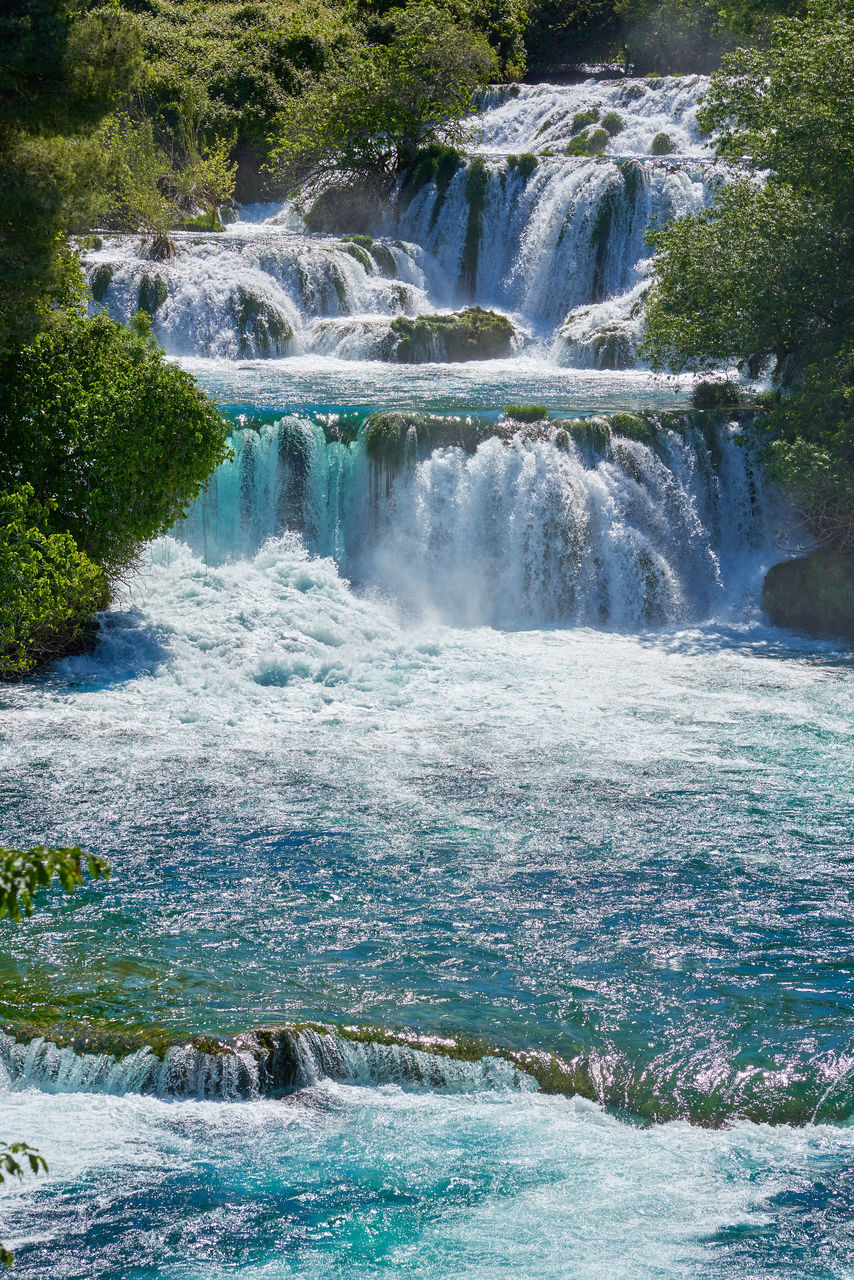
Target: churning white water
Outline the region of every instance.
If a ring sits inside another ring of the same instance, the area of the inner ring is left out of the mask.
[[[477,304],[508,314],[514,322],[518,352],[532,346],[559,364],[596,368],[627,368],[637,363],[638,316],[648,253],[643,234],[649,225],[699,209],[710,199],[714,174],[695,116],[705,81],[697,76],[645,81],[593,82],[569,88],[522,87],[514,98],[498,90],[471,123],[472,151],[447,174],[403,182],[369,218],[371,236],[307,235],[294,207],[254,208],[223,235],[177,234],[175,259],[158,265],[145,260],[133,238],[114,238],[88,259],[96,300],[125,321],[141,306],[152,312],[156,335],[172,355],[235,358],[296,356],[311,352],[353,360],[393,358],[392,320]],[[580,112],[611,120],[612,130],[595,156],[565,154]],[[672,156],[650,155],[653,139],[666,130]]]

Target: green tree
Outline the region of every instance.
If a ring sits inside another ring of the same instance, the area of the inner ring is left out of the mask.
[[[3,50],[3,74],[0,86],[0,180],[4,195],[0,207],[0,347],[48,322],[67,285],[68,256],[63,253],[65,234],[77,216],[83,174],[91,168],[92,156],[86,140],[113,102],[133,84],[140,69],[141,31],[135,20],[115,7],[92,8],[81,0],[5,0],[0,15],[0,44]]]
[[[220,207],[234,198],[237,166],[230,158],[235,138],[218,138],[206,143],[201,138],[204,121],[209,113],[209,102],[193,100],[187,102],[181,113],[178,140],[182,155],[173,175],[173,182],[181,202],[191,210],[200,207],[209,216],[211,229],[217,226]]]
[[[277,120],[273,165],[280,178],[291,187],[304,187],[323,178],[351,180],[366,176],[385,183],[412,163],[420,149],[432,143],[459,144],[468,137],[464,119],[472,110],[472,93],[496,73],[496,59],[485,38],[469,26],[455,22],[448,13],[429,3],[388,11],[389,44],[372,47],[364,39],[355,44],[346,57],[289,103]]]
[[[49,886],[55,876],[69,895],[82,884],[85,870],[95,879],[110,877],[109,865],[97,856],[87,855],[78,847],[55,848],[40,846],[25,851],[0,846],[0,918],[6,917],[19,924],[23,916],[32,914],[35,892]],[[9,1177],[24,1178],[26,1165],[33,1174],[47,1171],[48,1165],[35,1149],[22,1142],[8,1143],[0,1141],[0,1185]],[[0,1262],[8,1267],[13,1263],[13,1255],[0,1244]]]
[[[90,636],[94,613],[105,606],[109,594],[105,573],[82,553],[69,533],[45,531],[49,523],[47,510],[34,500],[32,487],[27,485],[11,493],[0,492],[0,679],[20,678],[58,655],[69,652]]]
[[[706,128],[717,131],[719,156],[743,164],[740,178],[721,187],[710,209],[653,231],[654,279],[647,306],[645,347],[655,366],[695,370],[732,363],[754,375],[768,367],[778,392],[759,442],[767,467],[784,483],[817,535],[845,548],[854,545],[850,516],[854,479],[854,374],[851,340],[854,318],[854,7],[814,0],[804,16],[770,20],[763,43],[732,53],[713,80],[701,120]]]
[[[99,315],[89,320],[73,315],[0,362],[0,488],[14,489],[28,483],[45,509],[49,530],[71,534],[82,552],[112,576],[134,560],[141,544],[167,530],[201,491],[214,467],[227,455],[226,428],[220,413],[187,373],[168,363],[156,343]]]

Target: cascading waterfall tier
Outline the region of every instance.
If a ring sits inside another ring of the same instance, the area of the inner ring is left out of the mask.
[[[333,556],[347,577],[393,596],[408,611],[454,624],[512,626],[567,624],[631,628],[700,620],[724,608],[750,576],[751,563],[766,546],[773,512],[747,450],[737,447],[738,424],[723,414],[694,413],[566,420],[525,427],[518,423],[432,415],[374,414],[349,444],[340,439],[334,418],[322,423],[294,416],[237,428],[231,437],[235,456],[218,470],[207,492],[179,528],[180,536],[212,564],[252,552],[287,528],[300,532],[312,554]]]
[[[145,1094],[163,1098],[238,1102],[261,1097],[285,1097],[327,1082],[370,1087],[392,1084],[403,1089],[466,1094],[509,1089],[582,1097],[651,1123],[682,1119],[706,1126],[726,1125],[739,1118],[764,1123],[842,1122],[854,1116],[854,1061],[849,1057],[809,1057],[780,1069],[772,1063],[743,1066],[706,1057],[695,1049],[686,1058],[668,1049],[636,1064],[616,1049],[600,1052],[580,1050],[570,1058],[545,1051],[514,1050],[464,1038],[431,1036],[373,1028],[300,1025],[257,1029],[221,1042],[195,1038],[156,1051],[146,1045],[128,1054],[84,1051],[40,1035],[21,1040],[0,1032],[0,1067],[7,1089],[34,1089],[49,1093]]]
[[[155,334],[171,355],[236,359],[281,358],[309,353],[352,360],[400,359],[394,319],[454,311],[476,303],[513,321],[515,350],[528,348],[559,365],[605,370],[635,367],[649,249],[643,237],[648,226],[698,210],[708,203],[719,177],[695,118],[705,81],[697,76],[503,89],[487,95],[471,129],[470,153],[423,158],[382,205],[369,201],[353,226],[354,192],[327,188],[307,215],[308,225],[330,227],[340,234],[309,234],[291,205],[273,210],[266,222],[239,220],[220,235],[178,233],[170,262],[148,262],[138,237],[113,237],[86,258],[93,299],[125,322],[139,309],[150,312]],[[439,362],[459,357],[427,343],[405,357]]]

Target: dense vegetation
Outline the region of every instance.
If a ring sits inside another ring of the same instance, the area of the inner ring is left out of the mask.
[[[748,174],[721,188],[711,208],[654,231],[656,277],[647,308],[647,349],[658,365],[698,370],[735,363],[754,376],[767,370],[777,388],[760,442],[765,468],[794,494],[812,536],[841,548],[854,548],[854,137],[854,9],[818,1],[803,16],[773,19],[761,44],[730,54],[713,82],[702,116],[707,127],[719,131],[718,154],[733,161],[747,158],[762,180]]]
[[[68,231],[88,214],[103,164],[102,127],[107,111],[126,100],[128,89],[143,77],[143,35],[138,20],[114,7],[96,8],[71,0],[10,0],[0,20],[4,51],[0,159],[6,194],[0,210],[0,678],[17,678],[90,640],[95,612],[109,601],[111,583],[133,560],[143,542],[167,527],[193,498],[225,451],[224,428],[217,410],[184,373],[167,365],[140,318],[137,331],[128,331],[102,315],[88,320],[80,262],[68,242]]]

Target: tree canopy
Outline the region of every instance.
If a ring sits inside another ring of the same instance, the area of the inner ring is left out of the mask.
[[[813,0],[804,16],[772,19],[763,43],[731,53],[714,79],[700,121],[717,135],[718,155],[739,165],[709,209],[653,231],[654,279],[647,306],[646,349],[656,366],[695,370],[731,363],[756,376],[766,369],[781,392],[762,441],[768,467],[795,493],[807,519],[838,545],[854,545],[844,507],[851,501],[854,456],[854,143],[854,8]]]
[[[497,60],[484,36],[429,2],[388,11],[384,18],[389,42],[375,45],[363,39],[347,50],[347,55],[299,96],[292,99],[277,118],[272,164],[280,179],[290,186],[303,186],[325,176],[348,179],[359,176],[390,178],[412,164],[420,148],[439,141],[452,145],[466,139],[465,118],[472,110],[472,93],[497,72]]]

